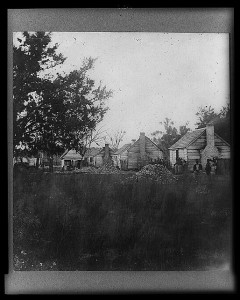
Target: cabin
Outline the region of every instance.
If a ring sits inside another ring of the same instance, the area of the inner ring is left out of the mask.
[[[154,142],[149,139],[151,138],[146,137],[144,132],[141,132],[138,140],[133,143],[129,148],[127,151],[128,155],[127,156],[127,168],[130,169],[139,169],[144,166],[152,162],[156,162],[160,159],[163,159],[163,152]]]
[[[73,149],[65,151],[66,152],[60,157],[61,159],[61,167],[63,168],[78,167],[78,168],[80,167],[80,163],[83,158],[82,157],[76,150]]]
[[[99,167],[107,163],[109,163],[113,164],[113,160],[114,150],[109,147],[109,144],[105,144],[105,146],[96,154],[95,155],[95,166],[98,167]]]
[[[127,170],[128,153],[128,149],[131,147],[132,143],[129,143],[122,146],[122,147],[115,152],[114,151],[113,158],[114,166],[115,166],[121,169],[126,170]]]
[[[230,166],[230,146],[227,142],[214,132],[214,124],[207,124],[205,128],[201,128],[187,133],[174,144],[169,148],[170,156],[170,163],[173,167],[179,157],[180,158],[184,159],[187,163],[189,170],[192,170],[197,158],[202,165],[204,170],[208,159],[216,158],[218,162],[219,171],[220,175],[229,172]]]
[[[89,166],[95,166],[96,164],[96,156],[99,152],[100,149],[98,148],[93,147],[93,148],[88,149],[85,154],[84,157],[84,162]]]

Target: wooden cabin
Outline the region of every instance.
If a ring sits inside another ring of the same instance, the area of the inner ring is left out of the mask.
[[[139,139],[131,145],[127,151],[128,152],[128,156],[127,161],[128,165],[127,168],[130,169],[139,169],[147,164],[151,162],[158,161],[159,159],[163,159],[163,151],[152,141],[147,137],[146,137],[144,132],[141,132],[140,135]]]
[[[208,159],[217,158],[219,167],[220,173],[225,173],[229,171],[230,165],[230,146],[227,142],[214,132],[214,127],[212,124],[208,124],[205,128],[196,129],[195,131],[188,132],[173,145],[169,148],[170,156],[170,162],[173,167],[178,158],[182,158],[187,162],[189,170],[192,170],[197,158],[203,167],[204,170]]]
[[[60,165],[63,167],[67,169],[69,167],[79,167],[80,165],[81,160],[83,159],[82,157],[76,150],[72,149],[71,150],[67,150],[61,157],[62,164]]]

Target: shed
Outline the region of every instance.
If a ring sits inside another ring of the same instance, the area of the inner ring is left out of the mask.
[[[138,140],[130,146],[127,152],[128,152],[128,169],[138,169],[151,162],[153,162],[163,158],[163,152],[154,142],[149,139],[151,138],[146,137],[144,132],[141,132]]]
[[[204,169],[208,158],[209,159],[217,158],[219,163],[218,164],[221,170],[219,172],[224,173],[229,170],[230,164],[230,145],[222,138],[214,132],[214,128],[213,124],[207,124],[206,128],[201,128],[187,133],[174,144],[169,148],[170,156],[170,162],[172,166],[175,164],[177,159],[180,158],[184,159],[187,162],[189,170],[192,170],[197,158],[200,161]]]

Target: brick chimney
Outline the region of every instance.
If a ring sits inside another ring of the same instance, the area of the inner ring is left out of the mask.
[[[109,159],[110,155],[109,144],[105,144],[104,159],[107,161]]]
[[[214,157],[218,157],[219,155],[218,149],[215,147],[214,132],[214,125],[210,123],[209,122],[206,126],[206,146],[201,152],[201,162],[205,168],[206,162],[207,164],[207,159],[213,159]]]
[[[144,132],[140,132],[140,139],[139,137],[140,145],[140,156],[141,166],[144,166],[146,161],[146,157],[145,144],[145,134]]]
[[[215,146],[214,137],[214,128],[213,124],[209,123],[206,126],[206,135],[207,145],[211,147],[214,147]]]

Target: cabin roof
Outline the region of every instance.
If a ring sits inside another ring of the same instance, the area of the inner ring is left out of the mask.
[[[180,138],[177,142],[170,147],[168,148],[171,150],[185,148],[188,146],[199,137],[202,135],[206,128],[202,128],[200,129],[195,129],[197,130],[187,132],[184,136]]]
[[[149,138],[146,136],[145,135],[145,139],[151,142],[158,150],[163,151],[162,149]],[[139,137],[133,144],[132,143],[128,149],[128,152],[140,139]]]
[[[131,143],[129,143],[124,145],[114,153],[114,155],[118,155],[127,150],[131,147]]]
[[[63,159],[68,160],[81,160],[82,158],[82,156],[73,149],[69,150],[68,150],[59,158]]]
[[[188,132],[174,144],[170,147],[169,146],[169,150],[172,150],[186,148],[196,140],[206,131],[206,127],[204,128],[196,129],[196,130],[189,132]],[[228,142],[227,142],[217,134],[215,132],[214,135],[223,141],[226,145],[230,146]]]

